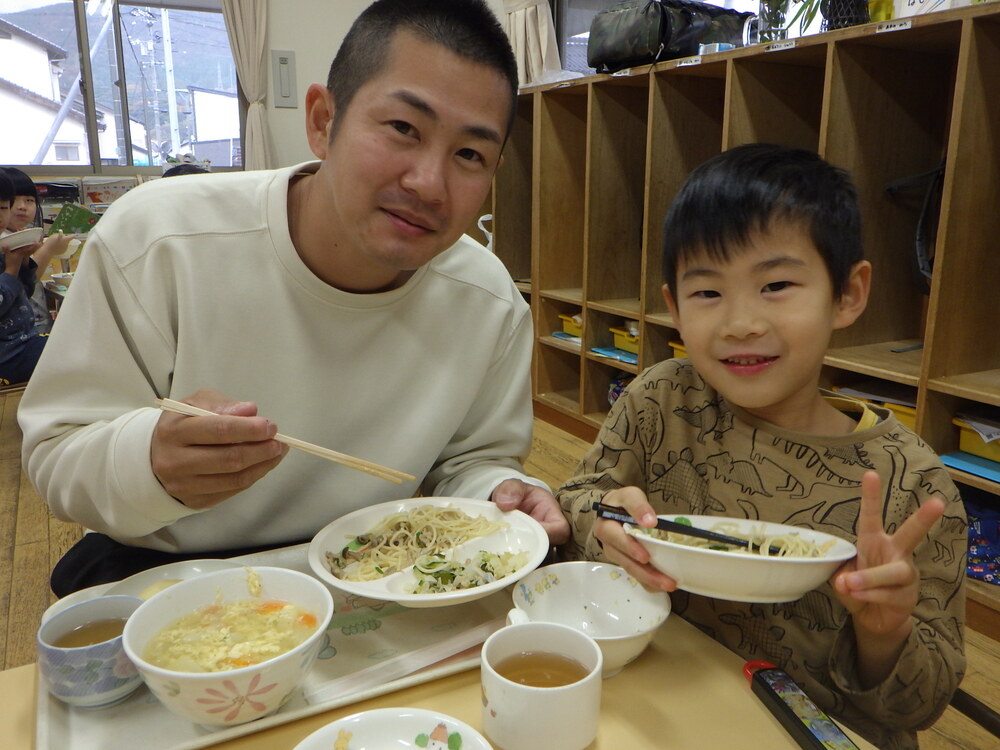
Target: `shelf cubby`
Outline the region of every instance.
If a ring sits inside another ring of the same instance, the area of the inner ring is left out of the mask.
[[[585,268],[585,291],[588,301],[604,302],[612,306],[626,304],[632,299],[637,310],[641,281],[642,259],[643,199],[645,186],[646,135],[648,100],[648,77],[621,77],[595,82],[589,86],[590,94],[587,182],[587,222]]]
[[[988,3],[907,18],[903,23],[863,25],[774,44],[748,47],[525,89],[507,152],[509,173],[494,184],[495,248],[516,278],[523,278],[525,237],[530,236],[530,291],[537,333],[534,398],[592,434],[608,414],[608,387],[623,373],[628,376],[672,355],[678,332],[661,295],[662,222],[669,205],[692,169],[720,151],[748,142],[765,141],[813,149],[850,172],[859,193],[865,254],[874,267],[868,309],[851,327],[835,332],[823,364],[823,385],[841,385],[869,377],[916,394],[915,430],[940,454],[958,451],[959,433],[952,421],[958,411],[979,406],[1000,407],[1000,351],[987,327],[1000,318],[1000,268],[995,249],[1000,224],[1000,119],[994,114],[1000,97],[1000,3]],[[917,273],[915,243],[928,177],[944,163],[940,199],[927,216],[933,258],[930,284]],[[608,328],[624,319],[638,321],[641,337],[637,366],[599,357],[590,348],[614,343]],[[1000,613],[1000,587],[970,581],[968,623],[980,631],[982,618]],[[586,322],[579,351],[550,335],[561,328],[560,313],[582,313]],[[1000,497],[1000,483],[949,468],[960,488]],[[912,189],[887,192],[886,187],[909,177]]]
[[[493,234],[493,246],[495,254],[502,260],[516,281],[525,282],[531,279],[532,239],[532,193],[531,186],[534,155],[532,134],[534,117],[534,97],[528,93],[518,97],[517,108],[507,145],[504,150],[504,167],[497,171],[492,194]]]
[[[826,45],[814,43],[778,51],[733,58],[730,62],[730,94],[723,148],[754,142],[771,142],[814,150],[818,149],[823,101],[826,58]]]
[[[537,114],[533,124],[535,161],[532,186],[533,215],[537,228],[537,250],[532,261],[533,288],[541,293],[569,289],[582,290],[585,223],[585,195],[587,163],[587,115],[589,98],[586,85],[570,85],[537,92],[533,109]]]
[[[726,90],[726,62],[679,67],[674,64],[661,67],[652,74],[649,92],[648,158],[646,164],[645,224],[643,283],[642,293],[646,315],[667,314],[667,309],[660,290],[662,285],[661,257],[662,227],[667,209],[690,171],[707,159],[721,152]]]

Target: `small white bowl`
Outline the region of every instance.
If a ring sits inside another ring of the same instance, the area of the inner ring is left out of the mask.
[[[108,590],[107,594],[123,594],[148,599],[160,591],[183,580],[219,570],[244,567],[239,563],[224,559],[197,559],[174,562],[142,571],[113,584]]]
[[[342,734],[350,734],[350,748],[447,748],[460,746],[464,750],[493,750],[491,746],[481,734],[467,724],[447,715],[419,708],[397,708],[393,707],[365,711],[341,718],[312,733],[295,746],[294,750],[329,750],[337,746],[336,742]]]
[[[857,555],[853,544],[841,538],[810,529],[757,520],[690,515],[683,515],[695,527],[711,530],[719,522],[733,522],[739,535],[750,536],[756,530],[768,535],[796,534],[807,540],[822,545],[833,542],[822,558],[778,557],[710,549],[657,539],[628,524],[623,525],[624,529],[649,551],[651,565],[676,581],[679,588],[694,594],[733,601],[767,603],[794,601],[824,583],[843,563]],[[677,515],[660,515],[663,519],[676,520]]]
[[[671,605],[668,593],[648,591],[620,567],[612,564],[580,561],[552,564],[536,570],[523,579],[514,589],[513,600],[515,607],[508,615],[509,622],[529,621],[558,623],[572,627],[594,638],[602,650],[604,658],[603,677],[613,676],[642,653],[657,630],[670,614]]]
[[[128,596],[101,596],[74,604],[53,615],[42,623],[36,637],[38,662],[41,678],[51,694],[69,705],[91,708],[107,706],[121,701],[143,684],[136,668],[125,654],[122,635],[97,644],[72,648],[57,647],[53,644],[60,638],[81,626],[107,619],[122,619],[130,617],[142,603],[139,598]]]
[[[51,278],[57,285],[69,288],[75,274],[71,272],[69,273],[55,273],[51,275]]]
[[[294,570],[272,567],[255,567],[261,586],[260,596],[292,603],[315,615],[318,622],[317,630],[304,642],[290,651],[258,664],[226,671],[202,673],[168,670],[150,664],[142,656],[150,640],[163,628],[182,616],[207,605],[250,599],[247,568],[235,568],[208,573],[179,582],[146,600],[129,619],[123,635],[124,648],[149,688],[169,711],[200,725],[213,727],[238,725],[268,715],[279,709],[301,683],[315,662],[334,607],[332,595],[324,584],[311,576]]]

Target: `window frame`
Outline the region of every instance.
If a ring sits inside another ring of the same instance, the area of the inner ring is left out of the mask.
[[[81,76],[80,87],[80,98],[83,104],[86,139],[90,161],[89,165],[29,164],[11,164],[38,178],[61,176],[71,177],[88,175],[117,176],[159,176],[163,170],[162,165],[142,166],[133,164],[132,136],[130,127],[123,127],[126,164],[102,164],[100,152],[97,107],[93,89],[93,68],[90,58],[90,37],[87,21],[87,0],[72,0]],[[199,0],[164,2],[145,0],[126,0],[126,4],[159,9],[206,12],[222,14],[221,9],[206,7],[207,3]],[[122,30],[120,8],[121,0],[113,0],[111,11],[113,28],[112,42],[115,46],[116,63],[119,75],[125,70],[124,49],[121,37]],[[247,100],[244,96],[237,69],[236,73],[240,139],[241,145],[245,139]],[[122,123],[129,123],[127,86],[120,87],[119,105],[115,114]],[[242,171],[243,167],[212,166],[212,172]]]

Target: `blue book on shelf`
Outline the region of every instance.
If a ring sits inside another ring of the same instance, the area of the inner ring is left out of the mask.
[[[631,364],[637,364],[638,358],[636,354],[624,350],[616,347],[598,347],[591,350],[600,355]]]
[[[961,451],[939,456],[946,466],[1000,483],[1000,463]]]

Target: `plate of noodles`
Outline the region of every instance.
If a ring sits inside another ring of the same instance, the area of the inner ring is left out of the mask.
[[[521,511],[502,511],[492,502],[465,498],[421,497],[384,503],[355,511],[327,525],[314,537],[308,548],[308,560],[313,573],[330,585],[350,594],[417,607],[453,605],[484,597],[515,582],[539,566],[551,548],[542,524]]]
[[[766,603],[793,601],[821,585],[845,562],[856,555],[856,547],[845,539],[815,530],[759,520],[690,515],[661,515],[662,518],[754,542],[753,551],[655,529],[649,530],[625,523],[623,528],[648,550],[652,566],[676,580],[680,589],[696,594],[733,601]]]

